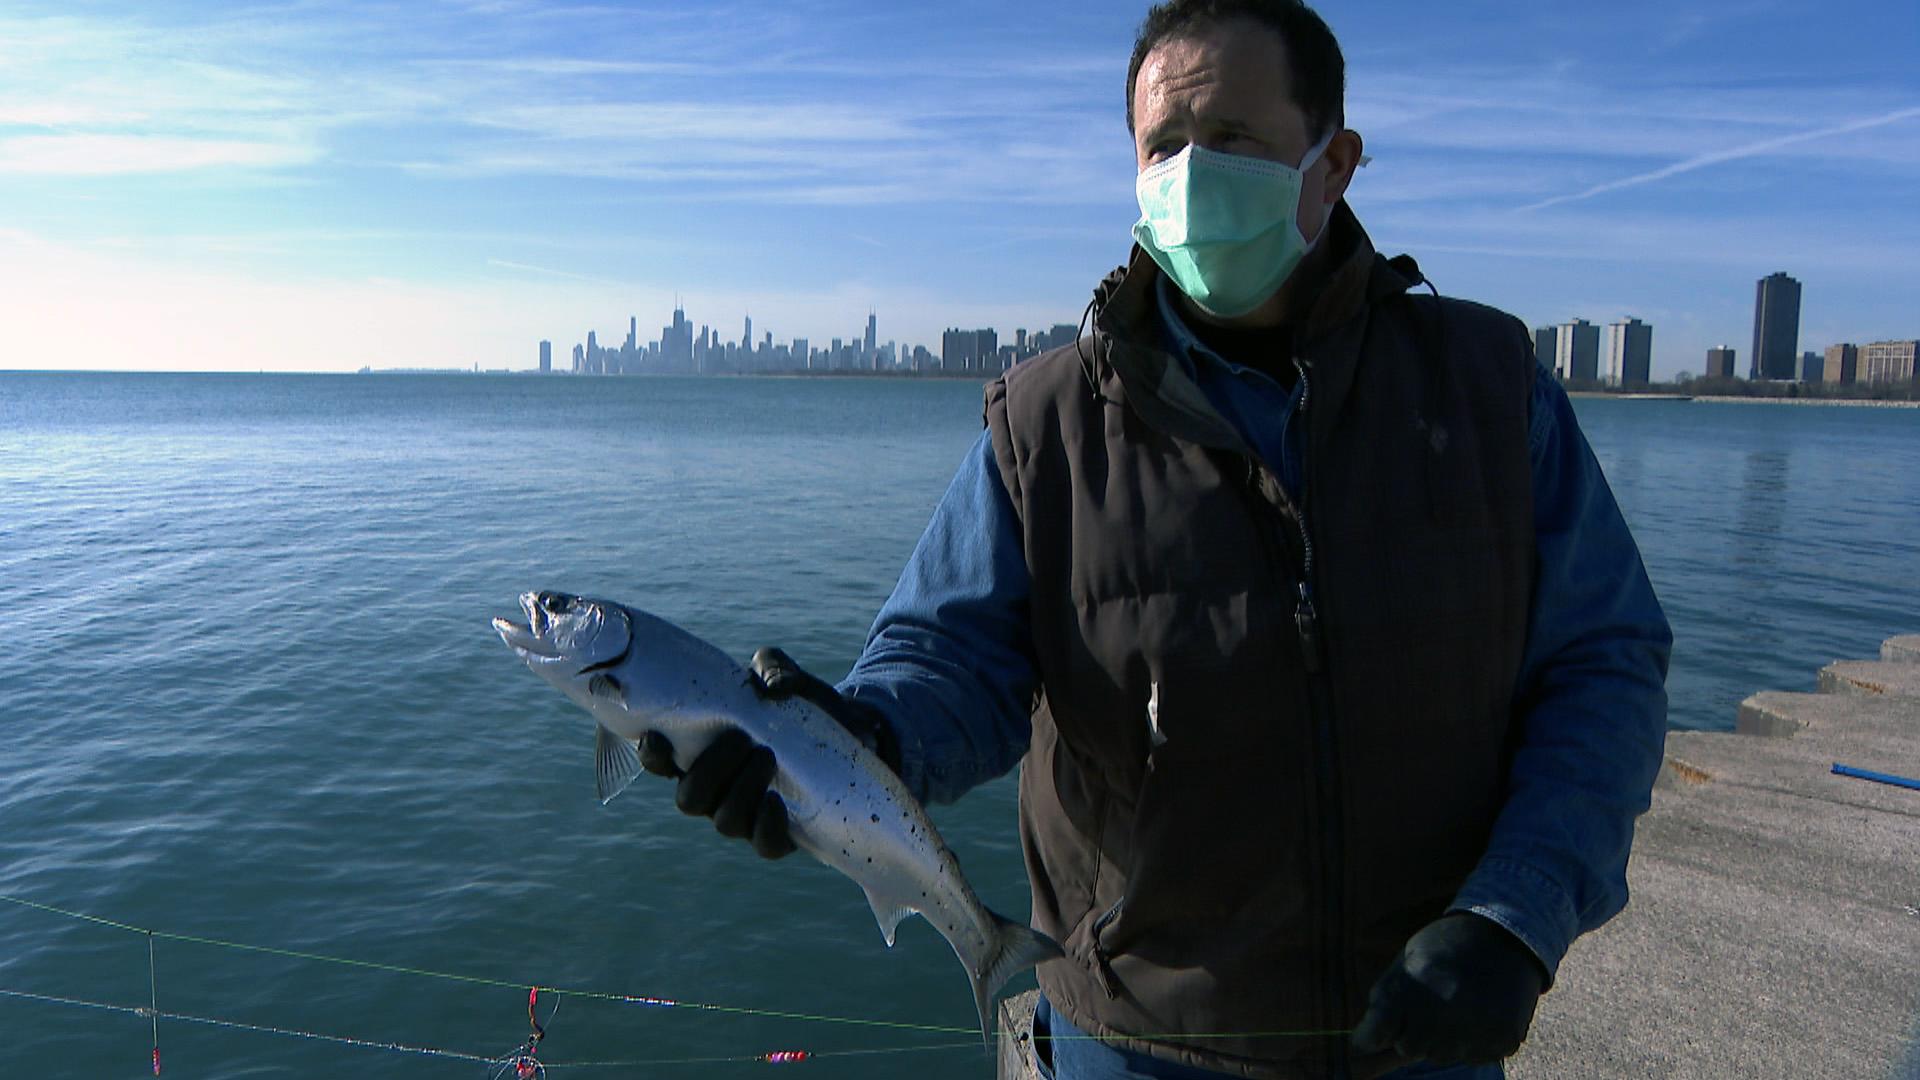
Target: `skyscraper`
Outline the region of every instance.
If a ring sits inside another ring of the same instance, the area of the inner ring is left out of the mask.
[[[539,371],[544,374],[551,372],[552,352],[552,346],[550,340],[542,340],[539,344]]]
[[[1557,354],[1557,328],[1553,326],[1542,326],[1533,330],[1536,359],[1539,364],[1550,369],[1555,366]]]
[[[1732,347],[1724,345],[1707,349],[1705,378],[1733,378],[1737,352]]]
[[[869,366],[873,364],[877,348],[877,315],[870,310],[864,333],[863,344],[863,358]]]
[[[999,370],[997,331],[991,328],[974,330],[976,336],[975,357],[977,370]]]
[[[1857,378],[1860,383],[1883,383],[1920,385],[1920,341],[1912,340],[1871,342],[1860,347]]]
[[[975,332],[949,328],[942,333],[941,369],[946,372],[958,372],[972,368],[977,354],[977,337]]]
[[[1599,328],[1583,319],[1557,326],[1555,373],[1563,382],[1598,382],[1598,362]]]
[[[1651,327],[1636,318],[1629,317],[1623,321],[1610,324],[1608,328],[1608,350],[1607,381],[1610,385],[1626,387],[1647,385],[1650,379]]]
[[[1859,353],[1858,345],[1842,343],[1830,346],[1825,350],[1824,361],[1823,382],[1844,385],[1856,382]]]
[[[1757,283],[1750,379],[1791,380],[1795,378],[1795,359],[1799,355],[1798,337],[1801,296],[1801,284],[1783,272],[1775,272]]]

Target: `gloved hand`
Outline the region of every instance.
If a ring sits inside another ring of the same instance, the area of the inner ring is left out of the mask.
[[[683,772],[676,766],[671,742],[657,731],[644,734],[637,749],[641,766],[651,773],[677,778],[676,805],[685,814],[711,817],[722,836],[749,839],[755,851],[765,858],[780,858],[794,851],[784,800],[768,787],[778,767],[771,749],[757,744],[741,729],[731,728],[721,733]],[[896,772],[901,768],[898,747],[890,727],[875,707],[840,695],[831,685],[804,670],[779,648],[763,647],[753,655],[749,668],[755,692],[769,698],[799,697],[816,705],[848,730]]]
[[[1403,1057],[1443,1065],[1495,1062],[1513,1054],[1524,1041],[1548,976],[1533,952],[1513,934],[1488,918],[1460,911],[1444,916],[1417,932],[1370,990],[1368,1009],[1351,1039],[1357,1056],[1392,1051]]]

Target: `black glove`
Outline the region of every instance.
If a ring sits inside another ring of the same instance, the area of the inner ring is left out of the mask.
[[[1512,1055],[1524,1041],[1548,975],[1531,950],[1514,935],[1488,918],[1460,911],[1444,916],[1416,933],[1370,991],[1368,1009],[1352,1037],[1352,1048],[1358,1056],[1392,1051],[1404,1057],[1442,1065],[1492,1063]]]
[[[721,835],[750,839],[755,852],[766,858],[780,858],[795,850],[783,799],[768,787],[777,769],[773,751],[757,744],[739,728],[730,728],[715,738],[684,773],[676,766],[671,742],[658,732],[647,732],[640,741],[638,755],[643,768],[659,775],[678,778],[676,806],[689,815],[710,816]],[[825,711],[898,773],[900,765],[897,742],[885,720],[874,706],[841,696],[831,685],[805,671],[781,650],[766,646],[755,653],[750,664],[751,682],[757,694],[771,698],[801,697]]]

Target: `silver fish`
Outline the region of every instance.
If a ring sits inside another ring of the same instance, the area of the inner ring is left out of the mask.
[[[1062,953],[1052,939],[986,909],[926,814],[892,770],[826,713],[800,698],[767,699],[754,691],[751,674],[716,647],[661,619],[621,604],[552,592],[527,593],[520,598],[527,624],[496,618],[492,626],[530,668],[592,714],[597,723],[595,776],[603,804],[621,792],[640,772],[636,743],[647,731],[658,731],[672,742],[677,765],[684,769],[727,727],[738,727],[774,753],[778,769],[770,787],[785,801],[795,844],[860,884],[889,948],[902,919],[918,912],[939,930],[968,970],[984,1040],[993,1030],[988,1006],[1011,975]]]

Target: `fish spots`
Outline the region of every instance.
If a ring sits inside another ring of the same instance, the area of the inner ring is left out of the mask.
[[[880,820],[880,816],[876,813],[871,815],[871,823],[878,824]]]

